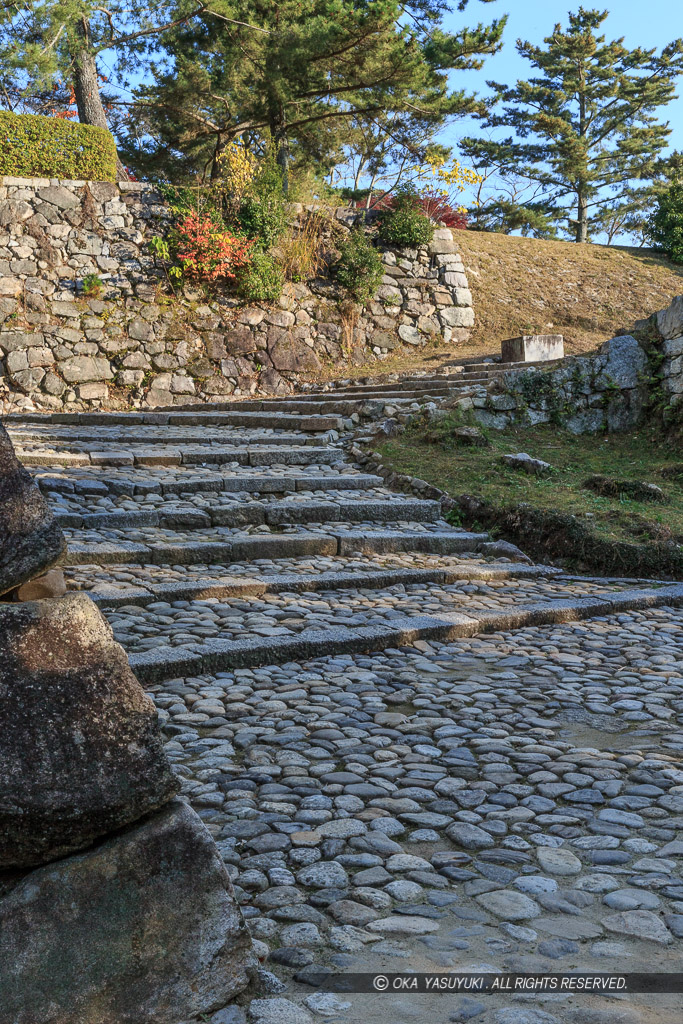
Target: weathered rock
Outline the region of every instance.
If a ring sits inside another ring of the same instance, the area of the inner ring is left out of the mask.
[[[519,453],[515,454],[507,454],[500,457],[500,460],[510,468],[518,470],[534,475],[542,476],[552,472],[552,466],[548,463],[542,460],[533,458],[526,453]]]
[[[620,912],[603,918],[603,924],[608,930],[633,937],[666,945],[672,942],[672,935],[658,916],[648,910],[639,909]]]
[[[439,315],[441,320],[444,325],[452,327],[474,327],[474,313],[471,307],[458,307],[454,306],[445,308],[440,310]]]
[[[123,649],[113,641],[112,630],[85,594],[74,593],[56,600],[0,606],[0,725],[4,733],[0,754],[0,867],[29,867],[83,848],[105,834],[129,824],[163,804],[178,790],[163,750],[154,707],[132,673]]]
[[[268,351],[275,369],[282,371],[297,372],[316,369],[320,368],[320,362],[314,351],[310,348],[304,342],[287,335],[284,330],[273,327],[269,333],[269,344]],[[271,342],[270,338],[277,333],[277,339]]]
[[[666,496],[658,485],[642,481],[619,480],[608,476],[593,474],[583,482],[583,487],[599,495],[618,498],[623,495],[638,501],[661,502],[666,501]]]
[[[47,570],[59,560],[67,545],[62,532],[55,522],[46,502],[28,472],[21,465],[17,459],[11,442],[4,427],[0,423],[0,594],[5,593]]]
[[[449,434],[458,445],[478,447],[487,447],[490,443],[477,427],[467,426],[455,427]]]
[[[70,383],[92,381],[98,381],[110,379],[115,376],[108,360],[104,357],[82,356],[74,356],[59,363],[59,370],[66,381]]]
[[[664,339],[673,339],[683,335],[683,295],[676,296],[669,306],[656,314],[657,322],[657,328]]]
[[[66,584],[63,571],[59,569],[51,569],[46,573],[21,585],[16,592],[16,599],[21,602],[26,602],[49,598],[62,597],[66,592]]]
[[[233,896],[229,879],[216,847],[197,814],[181,801],[174,801],[154,816],[84,853],[66,858],[27,874],[0,902],[0,1020],[21,1024],[170,1024],[221,1008],[247,985],[254,964],[249,933]]]
[[[226,333],[224,341],[228,355],[247,355],[257,351],[256,336],[247,326],[243,326],[234,328]]]
[[[647,356],[635,338],[629,335],[625,335],[609,340],[599,350],[603,374],[607,376],[610,382],[622,389],[637,388],[640,382],[641,376],[647,369]]]

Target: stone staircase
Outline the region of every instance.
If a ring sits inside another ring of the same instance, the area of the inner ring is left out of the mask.
[[[529,561],[520,551],[444,522],[438,502],[391,491],[380,478],[349,461],[355,424],[436,399],[440,385],[457,395],[464,374],[496,374],[487,365],[453,373],[375,383],[355,382],[288,400],[130,414],[14,416],[6,422],[15,445],[68,536],[68,588],[88,593],[100,608],[154,701],[183,793],[215,839],[263,963],[265,991],[257,998],[201,1018],[215,1024],[310,1024],[329,1017],[350,1024],[444,1018],[444,1001],[435,995],[373,994],[319,991],[338,971],[455,970],[622,971],[625,960],[642,972],[678,970],[683,929],[683,729],[683,584],[580,578]],[[632,996],[615,1011],[590,994],[586,1009],[538,994],[543,1010],[511,1006],[506,994],[485,996],[484,1004],[453,994],[454,1019],[506,1024],[514,1019],[550,1024],[637,1024],[656,1007],[660,1024],[680,1021],[680,996]]]
[[[644,590],[621,583],[566,578],[550,567],[530,565],[521,552],[512,555],[485,534],[454,528],[443,520],[439,503],[390,491],[382,479],[347,462],[344,432],[362,417],[367,402],[412,404],[459,391],[463,380],[493,379],[502,367],[476,363],[474,369],[427,379],[412,378],[389,384],[352,385],[290,400],[237,402],[207,410],[121,414],[91,413],[9,417],[8,425],[18,454],[48,498],[68,540],[68,587],[87,591],[109,619],[138,676],[146,683],[202,672],[286,662],[316,655],[381,650],[427,640],[442,641],[531,624],[572,620],[683,599],[683,585]]]

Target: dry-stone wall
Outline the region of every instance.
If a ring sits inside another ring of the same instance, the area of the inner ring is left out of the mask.
[[[665,417],[679,416],[683,395],[683,296],[679,296],[665,309],[635,324],[629,334],[623,334],[608,341],[596,352],[585,356],[569,358],[550,369],[535,368],[507,371],[488,394],[474,400],[474,416],[484,425],[502,429],[514,422],[537,423],[557,422],[577,434],[601,430],[616,431],[627,430],[637,425],[649,408],[664,411]]]
[[[162,267],[156,264],[148,245],[151,236],[164,234],[170,223],[170,211],[153,185],[20,178],[0,178],[0,396],[4,409],[122,407],[145,407],[211,400],[230,394],[291,392],[296,374],[314,372],[327,365],[381,358],[399,345],[422,346],[435,336],[454,342],[465,341],[474,322],[471,294],[456,244],[449,229],[437,229],[432,243],[418,250],[383,250],[386,273],[376,298],[360,314],[348,312],[344,291],[329,277],[287,285],[278,306],[247,306],[227,294],[208,300],[197,290],[187,287],[173,295]],[[323,211],[337,234],[344,234],[363,213],[343,209]],[[83,280],[95,274],[103,284],[97,298],[85,295]],[[292,218],[305,218],[313,208],[292,207]]]

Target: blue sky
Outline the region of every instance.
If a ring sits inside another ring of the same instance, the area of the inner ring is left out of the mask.
[[[454,13],[445,20],[445,27],[453,30],[464,24],[472,24],[508,14],[502,52],[487,60],[482,72],[457,73],[453,84],[476,92],[485,92],[485,80],[490,79],[506,83],[529,76],[531,65],[517,54],[514,43],[519,38],[540,44],[558,22],[566,26],[568,11],[576,11],[581,3],[572,4],[566,0],[498,0],[486,4],[471,0],[464,14]],[[613,0],[612,4],[584,0],[583,7],[611,10],[602,26],[608,39],[624,38],[626,46],[661,47],[683,34],[683,18],[676,15],[676,0]],[[663,112],[663,119],[669,120],[672,130],[671,147],[683,149],[683,76],[677,90],[682,98],[673,101]],[[449,144],[468,131],[466,123],[460,122],[446,132]]]

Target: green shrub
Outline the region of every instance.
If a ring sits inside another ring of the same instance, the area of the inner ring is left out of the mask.
[[[386,243],[397,247],[412,248],[429,243],[433,236],[434,226],[429,218],[420,211],[418,194],[412,186],[404,186],[397,190],[393,200],[393,209],[382,214],[378,233],[381,240]]]
[[[251,252],[251,262],[239,271],[237,282],[237,287],[240,295],[249,302],[276,302],[280,297],[284,283],[284,273],[271,254],[258,250]]]
[[[106,129],[47,116],[27,114],[18,115],[7,111],[0,111],[0,175],[23,177],[40,177],[102,181],[116,181],[116,149],[113,137]]]
[[[87,297],[97,297],[100,293],[103,287],[104,283],[100,277],[96,274],[92,273],[84,276],[81,283],[83,294]]]
[[[249,238],[254,240],[263,250],[267,250],[277,242],[287,226],[286,197],[281,169],[275,160],[274,153],[269,151],[249,185],[247,193],[240,203],[236,218],[239,225]]]
[[[348,238],[340,246],[340,258],[336,265],[336,278],[358,302],[365,303],[374,296],[381,282],[384,272],[380,254],[371,243],[362,230],[354,229]]]
[[[648,234],[650,239],[656,247],[665,251],[674,262],[683,263],[683,183],[674,183],[658,199],[658,206],[648,223]]]

